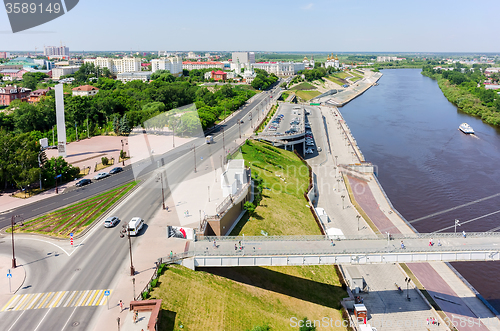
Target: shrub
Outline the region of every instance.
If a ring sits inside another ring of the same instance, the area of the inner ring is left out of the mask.
[[[101,161],[103,165],[108,165],[109,163],[109,159],[107,157],[103,157],[102,156]]]

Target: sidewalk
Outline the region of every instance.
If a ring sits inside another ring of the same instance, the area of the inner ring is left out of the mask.
[[[0,254],[0,309],[2,309],[13,296],[22,285],[23,285],[26,275],[24,267],[20,266],[12,270],[12,256]],[[9,278],[6,277],[9,271],[12,276],[10,279],[10,286],[9,283]],[[18,258],[17,260],[17,264],[21,264]],[[6,236],[3,240],[7,240]]]

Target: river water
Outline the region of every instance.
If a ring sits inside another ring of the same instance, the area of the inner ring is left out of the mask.
[[[491,197],[500,192],[500,131],[484,123],[479,119],[462,113],[444,97],[436,81],[422,75],[419,68],[384,70],[378,86],[372,88],[340,109],[366,159],[378,167],[378,178],[396,209],[420,232],[444,231],[453,232],[456,218],[461,224],[456,231],[487,231],[500,227],[500,195]],[[500,287],[496,286],[500,268],[500,262],[462,262],[452,264],[493,306],[496,310],[500,311]],[[476,135],[466,135],[457,129],[462,122],[468,122],[475,131]],[[476,203],[476,199],[491,198]],[[433,216],[428,216],[442,211],[446,212]]]

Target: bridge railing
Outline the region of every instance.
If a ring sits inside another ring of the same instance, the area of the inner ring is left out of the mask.
[[[403,249],[393,247],[379,248],[336,248],[335,246],[330,248],[316,248],[305,251],[300,249],[260,249],[249,245],[237,250],[229,249],[209,249],[186,252],[186,257],[221,256],[235,257],[240,256],[306,256],[329,255],[357,255],[382,254],[421,253],[449,253],[472,252],[490,252],[491,258],[500,254],[499,250],[492,250],[490,246],[471,246],[463,247],[459,246],[407,248]]]
[[[384,233],[385,234],[367,235],[302,235],[280,236],[210,236],[196,235],[196,241],[221,242],[226,241],[253,241],[257,242],[268,241],[322,241],[334,239],[337,240],[372,240],[376,239],[383,240],[388,240],[388,235]],[[421,239],[433,239],[437,240],[441,238],[459,238],[463,237],[463,232],[458,232],[456,233],[422,233],[400,234],[395,234],[389,233],[390,240]],[[470,232],[466,234],[466,238],[483,238],[500,237],[500,232]]]

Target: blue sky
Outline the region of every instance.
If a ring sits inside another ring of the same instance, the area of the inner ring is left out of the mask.
[[[194,50],[308,51],[345,52],[500,52],[500,36],[493,24],[497,24],[500,0],[484,0],[480,2],[457,0],[412,1],[372,0],[310,0],[303,1],[291,0],[221,1],[181,1],[143,0],[139,1],[81,0],[77,6],[66,14],[52,21],[26,31],[13,34],[5,10],[0,10],[0,51],[31,50],[42,49],[44,45],[59,45],[62,41],[71,51],[124,50]]]

